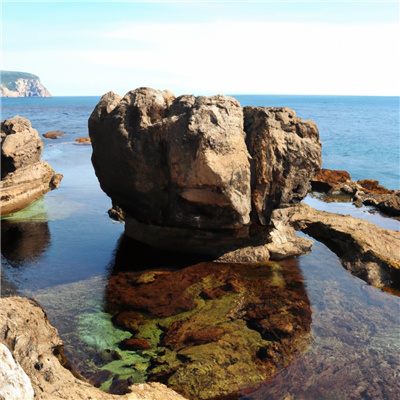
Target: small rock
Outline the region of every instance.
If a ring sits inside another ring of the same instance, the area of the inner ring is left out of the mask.
[[[90,138],[88,137],[84,138],[79,138],[75,140],[75,142],[80,143],[88,143],[90,142]]]
[[[59,131],[53,131],[46,133],[42,135],[44,137],[48,139],[58,139],[56,138],[61,137],[65,136],[64,133],[63,133]]]

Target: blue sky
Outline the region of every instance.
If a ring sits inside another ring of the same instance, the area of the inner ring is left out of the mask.
[[[39,75],[43,83],[53,95],[101,95],[111,90],[122,95],[140,86],[148,86],[157,89],[169,89],[176,94],[189,93],[210,95],[220,93],[369,95],[399,95],[400,46],[399,2],[143,2],[2,2],[2,69],[29,72]]]

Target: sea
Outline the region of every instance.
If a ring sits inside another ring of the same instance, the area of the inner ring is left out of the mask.
[[[1,296],[19,295],[36,298],[45,309],[51,323],[58,329],[68,355],[77,369],[90,362],[90,345],[109,346],[116,328],[104,322],[104,290],[121,245],[125,225],[109,218],[107,212],[112,202],[101,189],[91,164],[91,143],[77,143],[75,139],[88,137],[88,119],[101,96],[86,97],[1,98],[1,121],[18,115],[29,119],[45,143],[42,158],[64,177],[58,189],[50,192],[24,210],[1,219]],[[306,353],[302,354],[271,380],[263,383],[251,393],[243,392],[243,399],[311,400],[350,399],[396,399],[400,390],[400,298],[384,292],[349,274],[342,266],[337,256],[316,240],[311,253],[297,258],[311,304],[314,343]],[[350,172],[352,180],[373,179],[389,189],[400,190],[399,97],[241,95],[227,94],[236,98],[242,106],[289,107],[302,119],[316,121],[322,144],[322,167]],[[391,230],[399,230],[399,221],[386,217],[370,207],[357,208],[350,203],[325,203],[309,195],[304,202],[318,209],[352,215]],[[63,132],[64,136],[54,140],[42,138],[43,133],[56,130]],[[90,333],[82,333],[87,320],[91,320]],[[138,254],[128,254],[133,260]]]

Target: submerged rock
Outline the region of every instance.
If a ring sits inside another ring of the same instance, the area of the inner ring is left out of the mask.
[[[1,215],[4,215],[16,212],[28,206],[32,202],[43,195],[50,190],[57,188],[62,178],[62,174],[56,174],[47,162],[40,160],[44,144],[40,138],[36,130],[31,127],[30,121],[24,118],[18,116],[11,119],[7,119],[1,123]]]
[[[133,238],[156,247],[211,254],[218,257],[244,247],[255,248],[274,240],[268,227],[272,212],[276,208],[299,201],[306,196],[310,179],[321,166],[321,146],[316,125],[310,121],[301,121],[291,109],[283,108],[241,107],[237,100],[221,95],[211,97],[183,95],[177,98],[169,91],[158,91],[147,88],[140,88],[126,94],[123,98],[111,92],[103,96],[89,119],[89,133],[93,148],[92,162],[102,189],[111,197],[113,204],[125,213],[126,233]],[[261,252],[258,248],[250,260],[259,260]],[[253,224],[266,229],[252,229]],[[249,259],[249,251],[244,258]]]
[[[181,396],[163,385],[155,383],[143,384],[134,384],[129,387],[130,393],[123,396],[115,396],[104,392],[91,385],[75,371],[64,354],[62,342],[59,338],[57,330],[49,324],[46,314],[36,301],[18,297],[9,297],[0,299],[2,312],[1,325],[1,342],[5,345],[28,376],[38,400],[65,400],[92,399],[101,400],[124,399],[128,400],[145,399],[186,400]],[[3,384],[1,393],[3,396]]]
[[[106,296],[106,309],[115,314],[113,322],[133,333],[132,339],[124,342],[141,343],[152,347],[148,350],[142,347],[141,353],[143,357],[150,357],[150,363],[131,365],[132,370],[144,371],[150,381],[162,382],[190,399],[232,398],[227,396],[234,394],[238,398],[242,389],[253,388],[289,364],[294,357],[307,349],[311,342],[311,309],[300,271],[295,259],[290,259],[280,264],[272,262],[252,265],[237,264],[202,263],[177,271],[156,271],[119,273],[110,279]],[[112,370],[113,363],[102,368]]]

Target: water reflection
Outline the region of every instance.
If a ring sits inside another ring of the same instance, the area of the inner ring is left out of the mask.
[[[211,261],[212,257],[202,254],[198,254],[182,253],[157,249],[135,240],[122,233],[113,252],[112,258],[107,267],[109,279],[120,272],[129,271],[164,270],[166,269],[173,270],[179,269],[202,262]]]
[[[15,222],[11,220],[3,219],[1,222],[1,253],[3,258],[8,261],[8,264],[15,268],[19,268],[22,267],[28,263],[39,259],[47,249],[51,240],[51,236],[48,224],[47,222],[43,222],[21,221]]]

